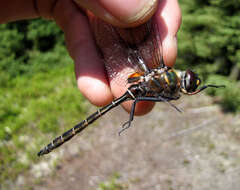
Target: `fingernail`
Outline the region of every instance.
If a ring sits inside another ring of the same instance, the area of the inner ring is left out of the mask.
[[[142,0],[142,2],[135,10],[135,12],[133,11],[132,10],[133,14],[127,17],[123,18],[123,20],[120,17],[120,20],[125,21],[123,22],[130,23],[137,23],[141,22],[146,21],[155,13],[157,6],[157,0]]]
[[[100,0],[105,9],[112,15],[116,18],[124,23],[132,25],[137,23],[141,23],[148,20],[155,12],[156,8],[157,8],[158,0],[113,0],[115,1],[109,0]]]
[[[79,6],[86,9],[91,11],[93,14],[110,23],[116,26],[123,27],[132,27],[137,26],[145,22],[154,14],[157,7],[158,1],[159,0],[103,0],[96,1],[92,0],[74,0]]]

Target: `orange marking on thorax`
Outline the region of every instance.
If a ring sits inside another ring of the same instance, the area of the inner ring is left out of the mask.
[[[143,75],[143,73],[137,72],[133,73],[132,74],[127,77],[129,78],[134,78],[139,77]]]

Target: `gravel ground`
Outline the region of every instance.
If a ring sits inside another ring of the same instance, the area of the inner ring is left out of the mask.
[[[128,114],[124,112],[121,108],[117,108],[109,113],[82,134],[75,138],[59,149],[42,159],[39,165],[32,168],[40,168],[40,173],[33,169],[30,179],[35,179],[29,181],[35,181],[35,185],[29,185],[30,189],[39,190],[55,189],[62,190],[89,190],[100,189],[99,184],[103,182],[109,182],[117,174],[116,183],[120,186],[115,189],[140,190],[144,190],[148,189],[155,190],[240,190],[240,116],[231,114],[223,113],[218,105],[213,104],[213,99],[202,94],[194,96],[181,98],[176,104],[184,113],[179,113],[168,105],[163,103],[159,103],[150,114],[142,117],[136,117],[131,127],[119,137],[118,133],[124,121],[128,120]],[[50,176],[48,164],[53,157],[61,160],[54,165],[54,172]]]

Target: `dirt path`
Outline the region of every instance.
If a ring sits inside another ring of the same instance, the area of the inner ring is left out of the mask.
[[[50,177],[43,177],[33,189],[38,190],[54,189],[63,190],[90,190],[97,189],[102,182],[111,182],[111,180],[117,173],[116,183],[116,189],[141,190],[151,189],[152,190],[221,190],[239,190],[240,186],[240,117],[231,115],[223,114],[218,106],[212,104],[212,99],[203,95],[196,95],[196,96],[184,98],[177,102],[176,105],[185,112],[182,114],[178,113],[168,105],[159,103],[151,113],[143,117],[136,118],[132,127],[126,131],[119,137],[117,133],[122,123],[127,120],[128,116],[120,107],[108,114],[94,125],[95,127],[86,130],[84,134],[75,138],[64,146],[64,154],[68,154],[58,165],[55,174]]]

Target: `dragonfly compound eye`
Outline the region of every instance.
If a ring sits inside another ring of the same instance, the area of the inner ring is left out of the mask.
[[[185,85],[184,86],[186,91],[189,92],[194,92],[198,87],[201,83],[201,81],[197,74],[196,74],[192,71],[191,70],[187,70],[185,74],[184,81]]]

